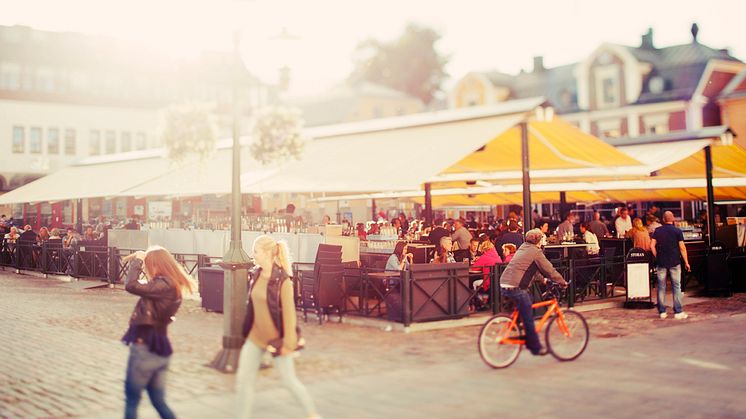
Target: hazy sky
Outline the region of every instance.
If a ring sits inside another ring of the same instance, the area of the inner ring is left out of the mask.
[[[446,71],[455,79],[470,71],[495,69],[510,73],[531,68],[533,55],[543,55],[547,67],[580,61],[604,41],[638,46],[642,32],[653,26],[656,47],[691,42],[690,27],[695,20],[700,27],[699,40],[714,48],[729,48],[736,57],[746,60],[746,2],[738,0],[678,1],[654,0],[614,2],[599,0],[537,0],[526,2],[455,0],[377,0],[373,1],[335,0],[265,0],[243,1],[213,0],[119,0],[0,0],[0,25],[22,24],[41,29],[101,34],[162,47],[175,55],[191,55],[201,49],[230,49],[233,28],[241,28],[242,56],[251,71],[268,81],[276,81],[278,67],[287,63],[292,69],[291,92],[301,94],[319,91],[345,78],[352,68],[351,58],[355,46],[360,40],[371,37],[386,40],[395,38],[409,21],[431,26],[444,36],[437,47],[451,59]],[[284,28],[300,39],[293,41],[271,40]]]

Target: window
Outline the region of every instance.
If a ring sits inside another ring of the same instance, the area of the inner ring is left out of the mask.
[[[19,64],[6,63],[0,64],[0,89],[7,90],[19,90],[21,87],[21,70]]]
[[[25,149],[25,127],[15,126],[13,127],[12,148],[12,152],[18,154],[24,153]]]
[[[65,136],[64,140],[65,154],[67,155],[76,155],[76,130],[72,129],[65,129]]]
[[[147,147],[147,143],[145,133],[141,132],[137,132],[135,138],[135,149],[138,150],[145,150]]]
[[[55,128],[49,128],[47,131],[47,154],[59,154],[60,146],[59,129]]]
[[[112,154],[116,153],[116,135],[114,131],[106,131],[105,154]]]
[[[669,132],[669,116],[666,112],[662,114],[648,115],[644,115],[643,119],[645,127],[645,133],[650,134],[663,134]]]
[[[101,144],[100,131],[96,130],[91,130],[89,137],[89,155],[93,156],[101,154]]]
[[[120,147],[120,151],[123,152],[128,152],[132,150],[131,132],[122,132],[121,134]]]
[[[36,71],[36,82],[35,84],[37,89],[44,92],[51,92],[55,91],[56,87],[55,79],[55,75],[53,70],[49,68],[38,68]]]
[[[609,119],[605,120],[601,120],[597,121],[598,131],[601,137],[610,138],[615,138],[621,136],[621,120],[617,119]]]
[[[30,138],[29,149],[30,153],[35,154],[40,154],[42,151],[42,129],[38,127],[31,127],[30,130]]]
[[[620,94],[620,68],[616,65],[609,65],[596,68],[595,72],[596,108],[604,108],[617,107],[621,105]]]

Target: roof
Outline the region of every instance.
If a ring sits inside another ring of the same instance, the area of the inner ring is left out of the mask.
[[[607,143],[614,146],[623,146],[640,144],[663,143],[670,142],[687,141],[703,139],[720,139],[728,135],[734,135],[732,131],[726,126],[710,126],[698,130],[684,131],[673,131],[662,134],[651,134],[633,137],[604,138],[603,140]]]
[[[697,87],[709,61],[714,59],[726,61],[741,62],[736,58],[731,56],[727,50],[714,49],[697,42],[687,44],[658,48],[623,46],[638,60],[651,65],[651,71],[644,80],[641,93],[636,103],[643,104],[690,99]],[[529,72],[522,72],[516,75],[510,75],[496,71],[480,72],[495,85],[507,87],[511,90],[510,98],[545,96],[555,108],[559,114],[575,112],[579,110],[577,99],[577,85],[574,72],[577,63]],[[647,80],[658,75],[664,82],[664,90],[655,93],[650,91]]]
[[[733,98],[746,97],[746,68],[740,72],[728,83],[719,96],[720,99],[729,99]]]
[[[308,126],[317,126],[334,124],[349,120],[357,110],[359,99],[370,98],[405,101],[413,101],[419,103],[421,111],[425,108],[420,99],[416,97],[380,84],[363,81],[356,83],[343,83],[328,91],[319,95],[296,97],[288,97],[284,99],[287,104],[301,108],[303,112],[303,117]]]

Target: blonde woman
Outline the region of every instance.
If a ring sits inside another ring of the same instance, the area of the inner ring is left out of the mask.
[[[633,240],[633,247],[640,248],[647,252],[651,250],[651,240],[650,235],[648,231],[643,225],[641,218],[635,218],[632,224],[632,228],[628,230],[625,236]]]
[[[130,262],[124,288],[129,292],[140,297],[130,318],[129,328],[121,340],[130,347],[125,384],[126,403],[125,408],[125,418],[136,418],[137,410],[143,390],[147,390],[151,402],[162,418],[172,418],[176,417],[165,402],[165,392],[166,374],[173,351],[167,333],[167,328],[181,305],[183,291],[192,292],[190,279],[168,250],[161,247],[152,247],[145,251],[138,251],[123,259]],[[146,280],[139,280],[141,272],[145,272]]]
[[[269,351],[273,356],[273,364],[280,374],[284,385],[300,404],[308,418],[319,418],[314,404],[306,389],[296,376],[294,364],[293,353],[304,345],[296,324],[296,312],[294,298],[293,283],[290,277],[292,270],[286,242],[277,242],[270,236],[262,235],[255,240],[253,246],[253,257],[255,266],[249,273],[249,288],[247,300],[247,312],[243,327],[243,334],[246,339],[241,351],[237,376],[237,418],[249,418],[251,414],[255,379],[265,351]]]

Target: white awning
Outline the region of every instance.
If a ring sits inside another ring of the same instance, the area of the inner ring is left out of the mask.
[[[316,138],[307,144],[301,160],[289,162],[281,166],[276,174],[258,182],[247,182],[242,185],[242,191],[249,192],[340,192],[399,191],[420,188],[424,182],[475,151],[500,134],[527,118],[528,114],[545,102],[542,97],[508,102],[494,106],[452,110],[344,125],[330,128],[326,127],[307,131]]]

